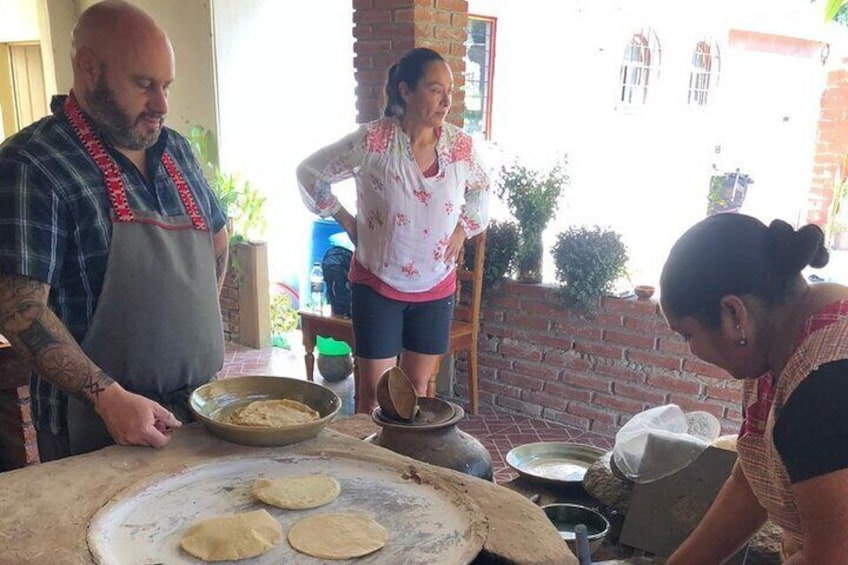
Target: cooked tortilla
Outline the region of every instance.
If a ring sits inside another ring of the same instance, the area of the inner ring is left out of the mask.
[[[344,560],[367,555],[384,547],[388,539],[388,532],[384,527],[366,515],[356,514],[335,513],[317,515],[302,519],[293,525],[288,533],[288,541],[294,549],[302,553],[323,559]]]
[[[322,474],[286,477],[273,480],[262,478],[255,481],[251,489],[251,494],[257,499],[267,504],[286,509],[294,510],[314,508],[330,503],[337,498],[340,493],[340,485],[333,477]]]
[[[229,416],[227,422],[232,424],[248,426],[269,427],[283,427],[312,422],[320,418],[320,414],[308,406],[298,401],[287,399],[269,400],[255,401],[243,407],[235,409]]]
[[[180,541],[182,549],[194,556],[205,561],[224,561],[244,559],[260,555],[268,551],[282,539],[282,527],[265,509],[256,511],[208,519],[197,523],[184,534]]]

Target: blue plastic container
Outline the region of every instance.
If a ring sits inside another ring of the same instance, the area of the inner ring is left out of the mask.
[[[302,267],[299,278],[299,294],[302,298],[308,296],[309,290],[309,277],[312,267],[316,262],[320,263],[324,254],[331,245],[331,238],[337,234],[344,234],[343,228],[333,218],[319,219],[313,221],[309,243],[309,248],[308,259]]]

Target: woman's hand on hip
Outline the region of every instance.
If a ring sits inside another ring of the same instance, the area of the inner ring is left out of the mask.
[[[466,236],[464,228],[458,223],[450,237],[445,253],[445,263],[449,264],[457,260],[465,242]]]
[[[333,217],[346,232],[354,245],[357,245],[357,237],[356,216],[351,215],[343,206]]]

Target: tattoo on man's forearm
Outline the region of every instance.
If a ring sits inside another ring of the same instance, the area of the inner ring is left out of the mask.
[[[93,404],[97,401],[101,393],[105,391],[109,384],[115,382],[106,373],[100,370],[97,373],[89,375],[83,384],[82,391],[88,400]]]
[[[28,349],[30,354],[35,358],[39,357],[43,352],[52,347],[59,346],[62,344],[39,319],[34,319],[31,323],[29,327],[19,332],[18,336]]]

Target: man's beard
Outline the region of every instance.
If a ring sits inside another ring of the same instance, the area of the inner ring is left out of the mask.
[[[136,126],[147,117],[163,117],[160,115],[146,112],[139,115],[134,121],[119,107],[113,91],[106,84],[102,73],[95,88],[87,98],[89,112],[100,132],[110,143],[119,148],[131,150],[142,150],[153,146],[159,138],[161,127],[146,137]]]

